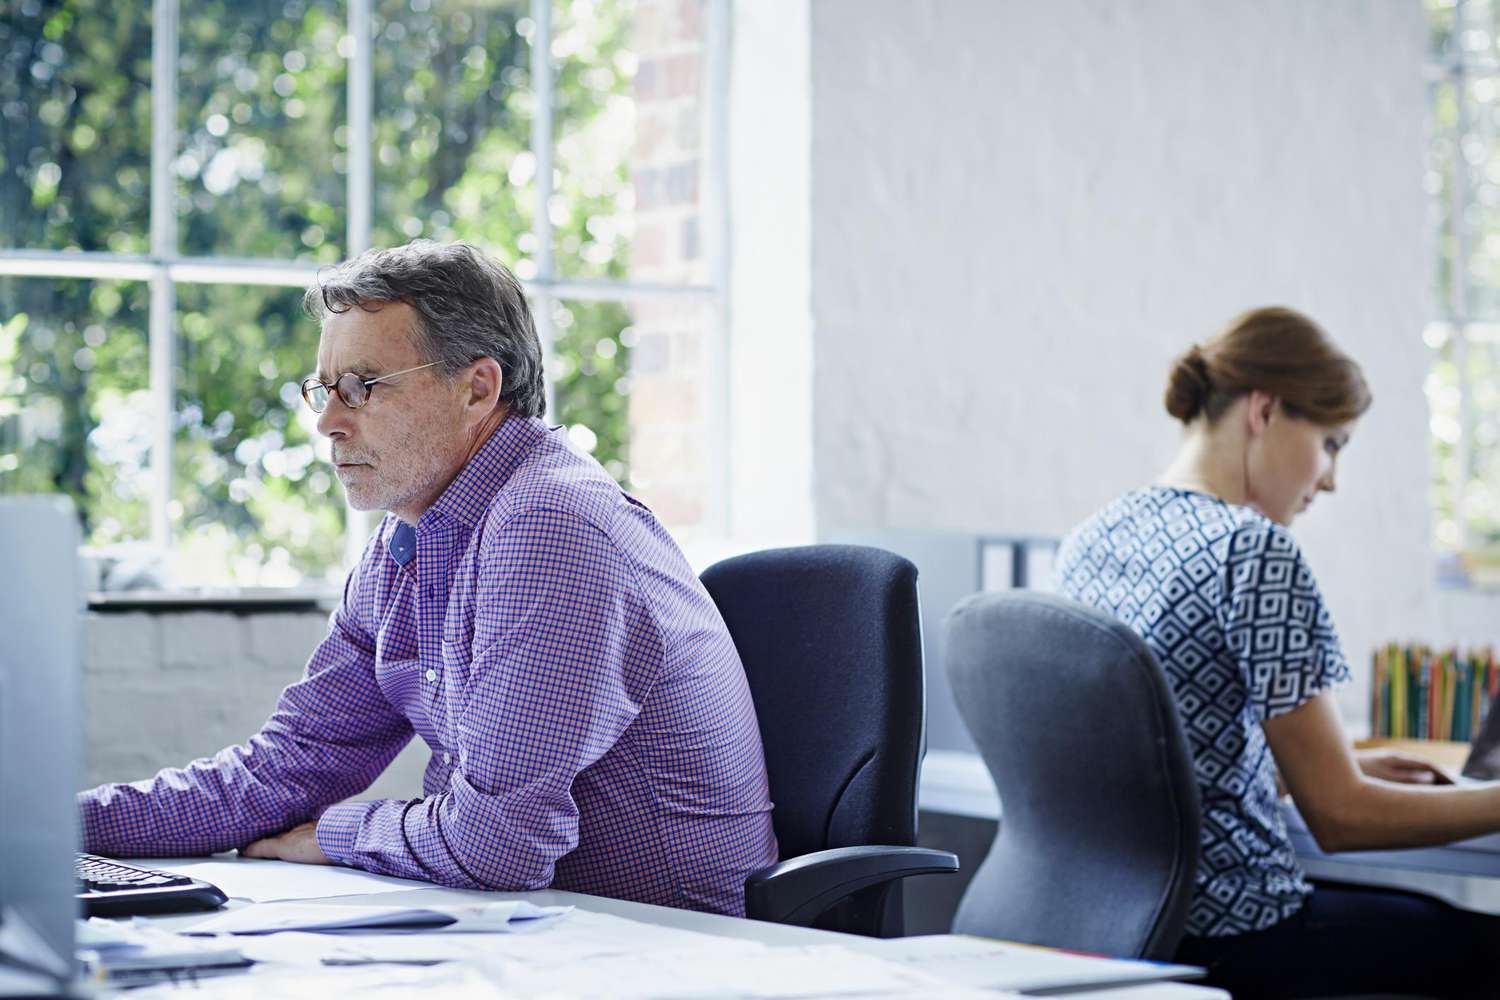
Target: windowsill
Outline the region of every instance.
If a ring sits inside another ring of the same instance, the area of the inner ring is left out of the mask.
[[[101,613],[227,611],[242,614],[280,612],[333,611],[341,596],[338,590],[314,587],[204,587],[200,588],[148,589],[90,592],[87,596],[88,610]],[[726,558],[767,548],[807,544],[813,540],[795,535],[753,538],[719,535],[698,535],[681,538],[678,543],[696,574],[714,563]]]
[[[1462,552],[1442,552],[1438,558],[1436,580],[1438,588],[1442,590],[1488,594],[1500,593],[1500,552],[1491,549]]]
[[[1473,580],[1457,580],[1439,576],[1436,585],[1440,591],[1463,593],[1470,593],[1478,595],[1500,595],[1500,580],[1486,579],[1477,581]]]
[[[259,613],[329,611],[337,602],[339,596],[336,592],[315,588],[204,588],[171,590],[138,590],[89,593],[87,597],[88,610],[101,613],[226,611],[241,614]]]
[[[987,820],[998,820],[1001,815],[1001,805],[993,782],[982,758],[975,752],[928,749],[921,764],[919,783],[919,809],[927,811]]]

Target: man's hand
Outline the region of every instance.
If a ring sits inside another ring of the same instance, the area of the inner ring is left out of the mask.
[[[1443,770],[1417,757],[1399,752],[1376,748],[1355,751],[1356,761],[1360,769],[1366,776],[1391,782],[1417,784],[1454,784],[1453,778]]]
[[[287,861],[296,863],[329,865],[333,862],[323,853],[317,842],[316,835],[317,821],[311,821],[290,829],[278,835],[261,839],[240,849],[240,854],[244,857]]]

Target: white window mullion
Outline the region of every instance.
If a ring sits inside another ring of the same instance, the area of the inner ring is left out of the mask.
[[[372,0],[349,0],[348,29],[353,44],[348,71],[348,109],[347,242],[346,255],[351,258],[370,248],[373,213],[373,97]]]
[[[708,340],[708,390],[701,394],[706,406],[708,457],[706,492],[706,527],[712,534],[727,535],[732,528],[731,447],[732,382],[729,377],[730,342],[729,299],[730,280],[728,182],[729,27],[731,14],[729,0],[705,0],[704,83],[701,93],[707,123],[701,170],[703,199],[699,207],[703,246],[710,271],[708,279],[715,292],[706,329]]]
[[[555,331],[552,319],[552,296],[545,291],[555,280],[554,236],[550,215],[554,173],[553,126],[552,0],[532,0],[531,79],[533,98],[531,149],[536,165],[534,184],[536,202],[533,220],[535,283],[531,296],[531,305],[543,355],[543,371],[553,370],[554,338]],[[550,379],[544,384],[547,409],[553,420],[557,420],[554,385]]]
[[[158,263],[151,276],[148,332],[152,421],[150,519],[152,545],[165,554],[171,545],[172,451],[173,442],[175,289],[170,275],[162,263],[175,258],[177,250],[177,221],[173,167],[176,154],[178,31],[178,0],[154,0],[152,38],[152,116],[150,235],[151,253]]]
[[[1462,0],[1455,3],[1452,45],[1451,75],[1455,104],[1455,143],[1450,191],[1453,249],[1449,294],[1452,321],[1453,351],[1459,407],[1458,433],[1455,445],[1455,471],[1452,502],[1459,551],[1466,550],[1470,541],[1467,520],[1467,495],[1471,473],[1469,451],[1472,429],[1472,394],[1468,386],[1469,286],[1465,216],[1471,198],[1468,156],[1469,124],[1466,60],[1463,46],[1466,6]]]

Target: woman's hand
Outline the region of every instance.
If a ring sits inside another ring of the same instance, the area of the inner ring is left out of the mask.
[[[1410,784],[1442,785],[1453,784],[1454,780],[1445,771],[1413,755],[1379,748],[1355,750],[1356,763],[1365,776],[1395,783]]]

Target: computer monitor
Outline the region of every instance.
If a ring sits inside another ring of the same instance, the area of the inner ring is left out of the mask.
[[[73,923],[77,912],[73,867],[78,842],[76,800],[79,749],[79,630],[82,599],[77,572],[78,524],[72,504],[59,497],[0,497],[0,996],[61,991],[73,974]]]

